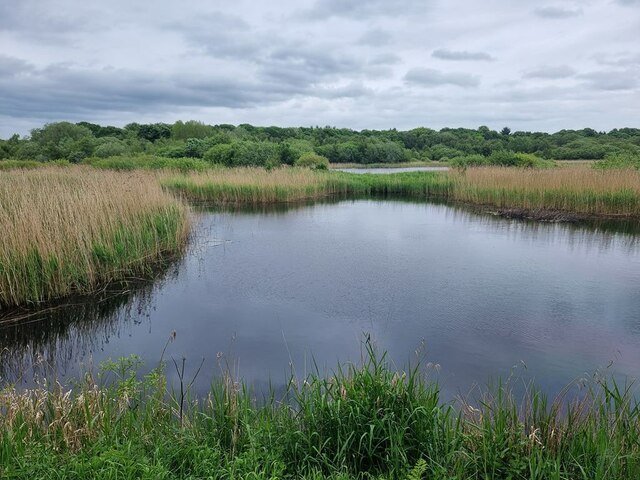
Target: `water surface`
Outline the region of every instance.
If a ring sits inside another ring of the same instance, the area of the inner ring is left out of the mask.
[[[606,229],[523,222],[476,214],[445,205],[367,200],[358,200],[265,211],[200,211],[192,245],[187,254],[155,281],[131,286],[126,293],[74,300],[71,305],[26,318],[21,324],[0,327],[1,370],[4,380],[31,382],[33,368],[64,380],[91,364],[135,353],[154,367],[172,331],[177,335],[166,349],[166,359],[185,357],[191,372],[204,360],[205,365],[195,385],[204,392],[212,377],[228,366],[259,390],[269,383],[282,384],[292,367],[300,377],[311,370],[314,361],[321,370],[334,368],[339,361],[359,361],[364,335],[369,335],[400,367],[421,352],[441,382],[446,396],[468,391],[474,384],[486,384],[490,377],[515,375],[534,380],[551,394],[572,380],[590,375],[597,370],[636,377],[640,366],[640,246],[636,235]]]

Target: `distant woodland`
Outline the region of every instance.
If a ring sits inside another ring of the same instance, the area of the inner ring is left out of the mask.
[[[510,154],[529,154],[541,159],[552,160],[599,160],[611,156],[640,157],[640,128],[623,128],[602,132],[587,128],[580,130],[562,130],[553,134],[537,132],[512,131],[506,127],[499,132],[482,126],[477,129],[445,128],[438,130],[420,128],[404,131],[394,129],[357,131],[343,128],[325,127],[307,127],[283,128],[273,126],[261,127],[243,124],[237,126],[225,124],[211,125],[196,121],[179,121],[173,124],[160,123],[148,124],[131,123],[122,128],[85,122],[76,123],[56,122],[32,130],[29,136],[13,135],[10,139],[0,140],[0,159],[27,160],[43,162],[62,160],[79,164],[87,159],[145,155],[173,158],[192,158],[229,166],[292,164],[303,155],[311,153],[325,157],[332,163],[397,163],[414,160],[446,161],[472,156],[476,158],[508,158]]]

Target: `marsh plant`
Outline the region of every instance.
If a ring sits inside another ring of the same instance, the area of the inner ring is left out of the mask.
[[[168,388],[162,365],[143,378],[137,374],[140,364],[135,357],[107,363],[100,374],[87,374],[69,390],[58,384],[44,384],[22,391],[9,387],[0,392],[0,472],[4,478],[292,478],[549,479],[636,479],[640,475],[639,410],[632,388],[596,377],[580,392],[568,387],[553,401],[531,385],[521,400],[515,397],[508,382],[483,391],[474,399],[443,402],[438,387],[420,363],[405,371],[394,370],[385,354],[379,354],[366,342],[362,364],[341,365],[328,377],[317,371],[303,378],[290,377],[285,393],[277,397],[274,392],[258,398],[226,369],[213,382],[209,394],[200,398],[192,396],[182,376],[179,388]]]
[[[184,244],[188,234],[189,223],[187,209],[180,201],[162,189],[154,177],[143,172],[128,173],[102,172],[88,168],[50,168],[45,169],[8,171],[0,174],[0,224],[3,230],[0,240],[0,307],[41,302],[67,295],[90,292],[100,285],[147,272],[167,255],[178,252]]]

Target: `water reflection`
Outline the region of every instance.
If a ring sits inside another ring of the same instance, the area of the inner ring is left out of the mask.
[[[0,312],[0,383],[23,383],[30,386],[34,377],[63,381],[68,373],[76,374],[81,361],[90,361],[81,368],[90,369],[93,353],[105,350],[111,342],[115,342],[133,326],[148,321],[153,310],[154,295],[168,279],[175,279],[178,269],[174,263],[161,272],[157,272],[153,279],[131,281],[124,284],[115,284],[93,295],[73,297],[40,310],[14,309]]]
[[[548,224],[510,220],[442,204],[379,200],[355,200],[269,208],[224,210],[201,207],[190,252],[161,279],[115,296],[107,294],[30,318],[28,323],[0,327],[1,373],[4,379],[26,378],[30,367],[47,364],[61,376],[75,374],[81,361],[85,364],[136,353],[154,367],[171,331],[178,334],[167,350],[167,358],[185,358],[194,371],[203,357],[206,364],[196,385],[205,391],[212,376],[228,367],[259,389],[283,383],[293,368],[300,377],[314,368],[331,370],[338,361],[358,361],[365,332],[401,366],[423,345],[428,360],[441,366],[439,375],[446,395],[453,395],[493,376],[507,377],[514,367],[550,392],[613,361],[611,372],[634,376],[640,366],[640,252],[636,225],[605,222],[586,225]]]

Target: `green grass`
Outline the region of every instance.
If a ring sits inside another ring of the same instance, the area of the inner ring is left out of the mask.
[[[42,162],[26,160],[0,160],[0,171],[4,170],[25,169],[31,169],[44,168],[54,166],[69,166],[70,164],[67,160],[62,160],[47,162]]]
[[[89,158],[83,162],[96,168],[123,171],[130,171],[138,169],[149,170],[173,170],[185,172],[193,171],[200,172],[216,167],[211,164],[203,160],[192,158],[171,158],[149,155],[142,155],[138,156],[118,156],[106,158]]]
[[[315,373],[303,379],[292,378],[282,399],[272,395],[257,403],[246,387],[227,376],[214,381],[208,397],[195,399],[167,392],[165,378],[160,369],[143,378],[136,377],[136,361],[130,358],[108,365],[95,384],[93,375],[84,377],[69,394],[58,386],[22,392],[9,388],[0,393],[0,472],[2,478],[55,479],[313,478],[466,479],[640,479],[640,424],[638,405],[629,388],[623,388],[611,381],[595,383],[584,395],[569,402],[562,397],[552,402],[532,386],[522,401],[518,401],[504,384],[487,391],[476,404],[442,402],[437,384],[427,380],[419,366],[406,372],[393,371],[385,355],[376,355],[369,346],[363,365],[339,367],[329,378]]]

